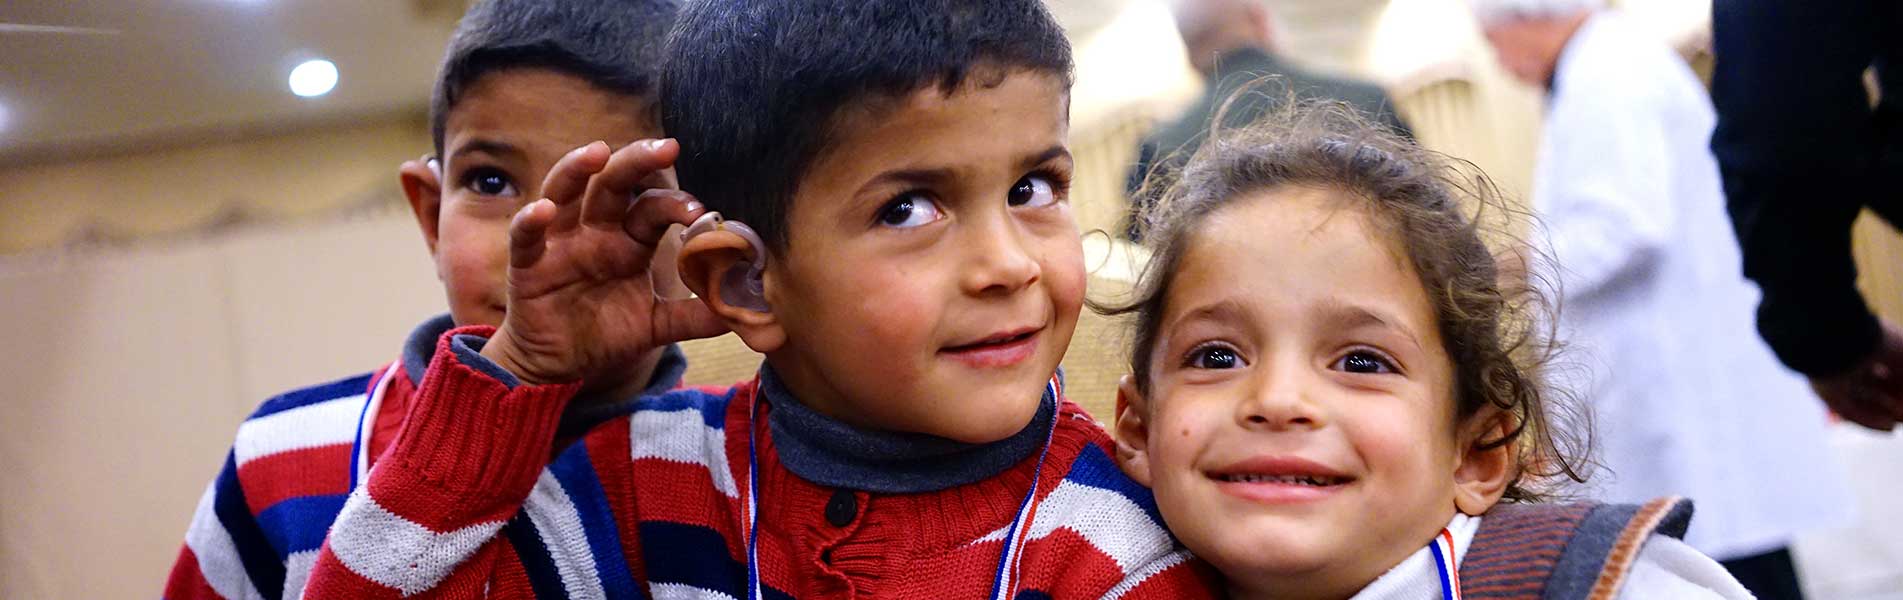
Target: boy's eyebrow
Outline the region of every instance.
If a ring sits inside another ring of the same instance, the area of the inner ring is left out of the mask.
[[[1027,168],[1035,166],[1052,160],[1061,157],[1069,159],[1071,154],[1066,146],[1062,144],[1058,144],[1046,149],[1022,162],[1022,165]]]
[[[956,178],[956,169],[944,167],[935,168],[901,169],[882,172],[867,183],[867,187],[888,182],[920,186],[927,186],[951,180]],[[1020,162],[1020,167],[1027,169],[1060,157],[1069,159],[1070,153],[1065,145],[1057,144],[1035,154],[1027,154],[1026,159]]]
[[[507,142],[490,138],[473,138],[450,149],[446,154],[452,155],[474,153],[482,153],[500,156],[518,156],[522,154],[521,148]]]

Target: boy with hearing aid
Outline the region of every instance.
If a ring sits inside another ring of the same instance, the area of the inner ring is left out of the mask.
[[[1077,322],[1085,281],[1080,238],[1067,201],[1070,46],[1038,0],[762,0],[689,4],[680,13],[662,73],[662,126],[675,139],[577,149],[555,164],[539,199],[515,213],[510,227],[509,294],[502,325],[461,327],[443,334],[401,432],[345,506],[316,560],[307,597],[496,596],[808,598],[1196,598],[1213,594],[1209,573],[1162,528],[1152,496],[1116,467],[1108,434],[1063,395],[1056,368]],[[669,342],[730,331],[767,357],[756,378],[730,387],[674,391],[645,398],[549,459],[560,415],[580,387]],[[696,299],[658,300],[648,280],[648,260],[670,224],[687,225],[679,272]],[[673,165],[683,192],[647,186],[650,175]]]

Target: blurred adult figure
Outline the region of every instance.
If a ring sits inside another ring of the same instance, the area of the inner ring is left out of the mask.
[[[1274,20],[1263,0],[1170,0],[1171,11],[1193,67],[1203,76],[1205,92],[1177,120],[1151,133],[1142,143],[1127,186],[1134,196],[1151,169],[1170,169],[1181,165],[1207,136],[1215,116],[1233,96],[1224,116],[1226,127],[1247,124],[1291,98],[1342,100],[1397,132],[1411,137],[1411,131],[1397,114],[1387,93],[1372,83],[1318,73],[1298,67],[1275,55]],[[1246,88],[1251,92],[1236,97],[1237,92]]]
[[[1799,531],[1839,524],[1850,504],[1842,479],[1832,470],[1825,442],[1827,416],[1800,376],[1783,368],[1749,327],[1757,292],[1738,272],[1739,249],[1726,219],[1717,165],[1705,146],[1715,121],[1710,101],[1695,75],[1671,49],[1596,0],[1473,0],[1473,8],[1500,64],[1517,79],[1546,90],[1548,105],[1531,197],[1552,250],[1561,295],[1559,325],[1581,369],[1555,374],[1594,411],[1599,458],[1607,468],[1588,491],[1609,501],[1630,502],[1673,493],[1695,499],[1698,511],[1686,542],[1720,561],[1760,598],[1800,598],[1801,594],[1788,546]]]
[[[1713,20],[1716,63],[1712,91],[1720,119],[1710,144],[1721,165],[1732,221],[1743,248],[1744,272],[1764,290],[1757,314],[1757,329],[1786,365],[1809,376],[1814,388],[1837,414],[1864,426],[1889,432],[1903,417],[1903,330],[1873,315],[1855,286],[1857,273],[1851,252],[1851,225],[1865,206],[1892,225],[1903,222],[1903,187],[1896,178],[1903,170],[1903,73],[1903,4],[1892,0],[1722,0],[1714,3]],[[1873,103],[1864,76],[1873,67],[1880,99]]]

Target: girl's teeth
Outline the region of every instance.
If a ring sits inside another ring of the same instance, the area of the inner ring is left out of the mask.
[[[1327,486],[1336,484],[1335,478],[1325,477],[1299,476],[1278,476],[1251,474],[1235,474],[1222,476],[1223,481],[1246,483],[1275,483],[1312,486]]]

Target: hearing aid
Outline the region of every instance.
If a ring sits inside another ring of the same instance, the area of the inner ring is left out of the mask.
[[[713,231],[729,231],[748,241],[752,248],[752,253],[747,262],[734,264],[721,277],[720,294],[722,301],[730,305],[760,312],[769,312],[770,308],[764,297],[763,275],[768,255],[761,237],[747,225],[739,221],[727,220],[715,211],[708,211],[681,232],[683,246],[694,237]]]

